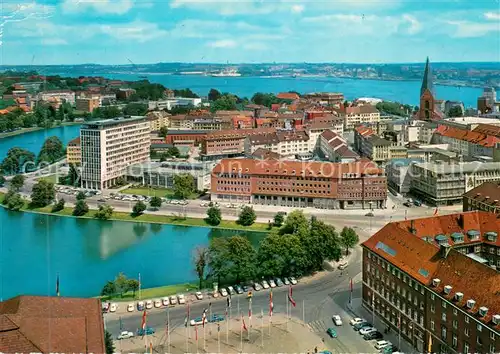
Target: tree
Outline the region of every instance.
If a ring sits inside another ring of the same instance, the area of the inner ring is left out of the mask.
[[[136,116],[142,116],[146,114],[148,110],[148,106],[146,104],[140,103],[128,103],[123,110],[123,114],[125,115]]]
[[[95,118],[111,119],[114,118],[121,116],[122,114],[121,110],[118,107],[114,106],[107,106],[105,107],[99,107],[94,109],[92,113],[92,117]]]
[[[308,264],[306,251],[302,247],[301,241],[297,235],[282,235],[276,232],[272,232],[260,242],[257,257],[257,263],[259,266],[260,275],[268,277],[275,276],[289,276],[295,273],[301,273],[303,269],[306,269]]]
[[[350,254],[349,253],[349,249],[355,246],[359,241],[359,237],[356,232],[352,228],[348,227],[344,227],[341,232],[340,235],[341,240],[342,244],[346,249],[346,255]]]
[[[285,220],[285,216],[286,214],[287,213],[279,211],[281,212],[276,213],[274,217],[274,225],[278,227],[281,227],[283,224]]]
[[[57,212],[63,210],[65,205],[65,200],[62,198],[58,200],[57,203],[55,203],[52,209],[52,212]]]
[[[132,290],[133,292],[133,296],[135,299],[135,292],[139,289],[139,285],[140,285],[138,280],[134,279],[128,279],[127,282],[127,287],[128,291]]]
[[[253,224],[254,223],[256,219],[256,215],[252,207],[250,206],[244,206],[241,211],[239,215],[238,222],[238,224],[245,226],[249,226]]]
[[[37,183],[33,185],[32,189],[31,198],[31,205],[35,207],[44,207],[50,204],[54,201],[55,197],[55,193],[54,184],[42,179],[37,182]]]
[[[193,176],[189,174],[183,173],[185,174],[180,174],[174,175],[174,185],[173,189],[174,191],[174,195],[178,198],[182,199],[186,199],[190,197],[194,193],[195,189],[195,185]]]
[[[307,233],[309,228],[308,221],[301,210],[294,210],[287,215],[285,222],[280,231],[281,234],[294,234],[301,235]]]
[[[279,103],[279,101],[275,95],[271,93],[265,93],[257,92],[252,96],[251,100],[254,104],[261,105],[268,107],[271,107],[272,104]]]
[[[5,184],[6,180],[4,176],[2,175],[0,175],[0,187],[3,187]]]
[[[147,207],[144,202],[140,201],[137,201],[133,208],[132,213],[134,216],[138,216],[142,214],[146,209]]]
[[[188,88],[184,89],[173,89],[175,97],[180,97],[192,98],[196,98],[200,97]]]
[[[199,281],[199,289],[201,289],[205,273],[205,269],[208,263],[209,253],[209,252],[208,248],[204,247],[196,247],[194,251],[193,260],[194,265],[196,274],[197,274]]]
[[[454,106],[449,110],[448,115],[450,117],[462,117],[463,115],[463,111],[461,107],[462,106],[457,105],[455,106]]]
[[[217,90],[213,88],[209,90],[208,96],[208,100],[211,101],[215,101],[221,97],[221,93]]]
[[[221,209],[215,206],[212,206],[207,209],[207,218],[204,220],[210,225],[215,226],[219,225],[222,219],[221,216]]]
[[[223,237],[218,237],[211,239],[209,246],[209,260],[208,264],[210,269],[209,274],[216,279],[220,283],[223,276],[227,275],[228,265],[227,258],[228,260],[228,239]]]
[[[168,149],[167,153],[169,156],[179,158],[180,156],[180,152],[178,148],[174,146]]]
[[[16,192],[12,192],[9,196],[9,192],[5,195],[3,203],[7,206],[8,209],[15,211],[19,211],[24,205],[24,201],[20,194]]]
[[[79,179],[79,177],[77,169],[75,165],[76,164],[69,164],[69,168],[67,177],[66,178],[66,184],[69,185],[74,186],[78,185]]]
[[[57,136],[53,136],[46,139],[39,153],[38,158],[38,162],[46,162],[51,164],[59,160],[65,156],[65,151],[64,146],[61,140]]]
[[[105,342],[106,354],[111,354],[115,353],[115,346],[113,341],[112,336],[106,329],[105,332]]]
[[[159,135],[164,138],[168,135],[168,127],[164,126],[162,126],[159,131]]]
[[[77,201],[74,208],[73,213],[74,216],[82,216],[86,214],[89,210],[87,203],[83,200],[77,200]]]
[[[7,155],[1,163],[0,168],[7,174],[13,174],[22,173],[27,171],[34,170],[35,164],[35,155],[31,152],[27,150],[15,147],[8,150]]]
[[[121,272],[115,277],[114,283],[116,287],[116,292],[120,294],[120,297],[123,297],[123,293],[127,291],[128,291],[128,280],[126,276]]]
[[[99,205],[98,209],[95,214],[95,217],[101,220],[107,220],[112,217],[113,211],[114,209],[109,205],[105,205]]]
[[[9,185],[13,190],[18,191],[22,188],[24,184],[25,178],[23,175],[15,175],[11,180]]]
[[[149,203],[151,207],[156,209],[160,208],[162,204],[162,200],[161,198],[157,196],[153,196],[150,201],[150,203]]]
[[[105,285],[101,291],[101,296],[111,296],[117,293],[116,288],[114,281],[108,281]]]
[[[222,110],[233,110],[237,109],[237,100],[235,96],[229,94],[225,94],[213,102],[211,103],[210,108],[212,112],[214,112]]]
[[[233,236],[229,238],[227,245],[227,260],[229,264],[229,272],[235,279],[236,283],[238,283],[242,280],[249,279],[255,274],[255,266],[256,254],[255,250],[247,238],[240,236]]]
[[[86,198],[85,193],[83,191],[79,191],[76,196],[76,199],[79,200],[85,200]]]

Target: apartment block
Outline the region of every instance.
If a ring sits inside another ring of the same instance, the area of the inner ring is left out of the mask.
[[[419,159],[405,158],[394,158],[389,160],[385,166],[386,175],[387,175],[388,188],[401,194],[405,195],[409,193],[411,184],[411,179],[410,167],[412,163],[423,162]]]
[[[309,93],[302,96],[306,101],[313,103],[317,103],[322,105],[331,106],[339,105],[343,103],[345,99],[343,93],[323,92],[317,92],[315,93]]]
[[[68,142],[66,151],[66,155],[67,163],[70,164],[80,165],[81,163],[81,141],[80,137],[78,137]]]
[[[298,155],[303,155],[310,154],[314,148],[315,142],[310,141],[309,137],[304,130],[277,130],[272,133],[266,132],[259,134],[253,134],[247,137],[245,141],[245,153],[249,155],[253,154],[257,149],[262,148],[267,149],[284,157],[294,157]]]
[[[500,164],[492,162],[485,163],[476,161],[459,163],[444,163],[440,161],[411,164],[412,170],[411,193],[419,197],[423,200],[432,205],[449,205],[461,203],[463,194],[485,182],[490,181],[500,181]]]
[[[350,149],[347,143],[341,136],[330,130],[326,130],[320,135],[319,140],[319,149],[324,157],[328,160],[332,162],[341,163],[346,163],[353,162],[359,159],[359,155],[358,155]]]
[[[71,105],[75,105],[76,95],[75,97],[75,92],[68,90],[50,90],[52,91],[48,91],[40,92],[38,95],[38,100],[44,101],[47,102],[51,102],[57,101],[62,103],[64,101],[70,103]]]
[[[163,127],[169,127],[170,122],[169,118],[170,116],[171,115],[166,112],[160,111],[152,111],[154,112],[149,112],[147,115],[147,120],[149,121],[150,125],[150,130],[153,131],[158,131]]]
[[[166,144],[170,144],[176,146],[194,146],[202,143],[206,136],[207,136],[207,132],[202,130],[189,130],[169,129],[167,135],[165,139]]]
[[[498,239],[500,223],[494,214],[482,212],[472,212],[389,223],[363,244],[362,289],[362,302],[364,307],[378,317],[421,353],[497,353],[500,345],[500,273],[487,264],[480,255],[483,249],[496,252],[500,250]]]
[[[212,170],[211,195],[211,201],[246,203],[277,206],[300,207],[313,207],[327,209],[384,208],[387,196],[387,185],[384,171],[376,166],[373,162],[365,160],[344,164],[338,164],[327,162],[308,162],[244,159],[224,159]]]
[[[462,156],[472,158],[479,156],[493,157],[493,151],[496,144],[500,142],[500,138],[493,135],[489,135],[476,131],[472,131],[444,125],[440,125],[434,133],[434,142],[439,143],[449,144],[449,150],[457,153]]]
[[[100,107],[100,103],[101,101],[99,96],[94,96],[96,97],[81,97],[76,99],[76,110],[82,111],[85,112],[92,113],[94,109]]]
[[[80,131],[81,147],[82,177],[82,188],[102,190],[111,187],[115,184],[118,178],[125,176],[127,167],[132,164],[149,160],[150,148],[150,123],[143,117],[134,117],[130,118],[118,118],[110,120],[104,120],[83,124]]]
[[[486,211],[497,214],[500,214],[500,182],[484,182],[484,183],[470,190],[463,195],[463,212],[467,211],[478,210]],[[500,265],[498,266],[499,270],[500,270]]]
[[[344,130],[353,129],[358,126],[369,123],[376,123],[380,121],[380,114],[374,106],[370,105],[364,105],[362,106],[347,107],[346,112],[344,118]]]

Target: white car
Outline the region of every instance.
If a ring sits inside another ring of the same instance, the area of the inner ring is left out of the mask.
[[[349,323],[353,326],[359,323],[367,322],[366,321],[365,319],[356,317],[356,318],[351,319]]]
[[[296,285],[298,282],[295,277],[289,277],[289,279],[292,285]]]
[[[367,327],[363,328],[359,330],[359,334],[363,335],[373,332],[378,331],[373,327]]]
[[[130,303],[129,305],[128,303],[127,310],[129,312],[133,312],[134,310],[134,304]]]
[[[109,312],[116,312],[117,308],[117,305],[114,303],[113,303],[110,305]]]
[[[168,306],[169,304],[169,299],[168,297],[164,297],[163,296],[162,301],[163,306]]]
[[[276,286],[276,284],[274,280],[272,278],[270,281],[269,279],[269,284],[271,288],[275,288]]]
[[[146,309],[151,309],[153,308],[153,304],[152,300],[147,300],[146,303]]]
[[[179,294],[178,297],[178,303],[181,304],[185,304],[186,302],[185,298],[183,294]]]
[[[162,305],[162,301],[158,299],[157,298],[154,302],[154,307],[156,308],[160,308]]]
[[[228,296],[228,293],[226,289],[225,288],[221,288],[220,290],[220,294],[224,297]]]
[[[262,283],[263,288],[265,289],[269,289],[270,286],[269,285],[266,280],[263,280]]]
[[[203,323],[202,319],[200,316],[199,318],[191,319],[190,321],[190,325],[193,326],[198,325],[202,325]]]
[[[288,278],[286,277],[283,278],[283,283],[286,285],[290,285],[290,282]]]
[[[333,315],[332,318],[333,321],[336,326],[340,326],[342,325],[342,321],[340,316],[338,315]]]
[[[384,340],[380,340],[376,342],[375,347],[377,350],[381,350],[389,346],[392,346],[392,343],[388,341]]]
[[[195,293],[195,295],[198,300],[202,300],[203,298],[203,294],[199,291]]]
[[[177,304],[177,300],[176,296],[170,296],[170,304],[173,305]]]
[[[122,331],[118,336],[117,338],[118,340],[127,339],[134,337],[134,333],[132,332],[126,331]]]

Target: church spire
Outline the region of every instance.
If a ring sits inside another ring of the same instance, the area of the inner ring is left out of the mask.
[[[429,57],[427,57],[423,80],[422,83],[420,94],[422,96],[426,89],[430,91],[433,96],[434,94],[434,89],[433,85],[432,74],[429,61]]]

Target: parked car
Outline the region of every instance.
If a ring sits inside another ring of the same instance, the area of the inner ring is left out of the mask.
[[[163,296],[162,301],[163,306],[168,306],[169,304],[169,299],[168,297],[164,297]]]
[[[376,332],[371,332],[367,334],[366,334],[362,337],[366,340],[378,340],[383,339],[383,334],[378,331],[374,331]]]
[[[109,312],[116,312],[116,311],[118,307],[119,306],[115,303],[111,303],[109,308]]]
[[[203,324],[202,319],[202,317],[198,317],[190,320],[190,325],[193,326],[197,325],[201,325]]]
[[[224,321],[225,318],[222,316],[217,314],[213,314],[212,316],[208,318],[208,322],[212,322],[212,323]]]
[[[101,308],[102,306],[102,311],[103,313],[107,313],[109,310],[110,304],[105,302],[103,302]]]
[[[344,262],[342,263],[338,266],[339,271],[340,270],[345,270],[343,269],[347,268],[348,264],[348,262]]]
[[[365,327],[361,329],[360,328],[359,333],[362,335],[369,334],[367,333],[378,331],[373,327]]]
[[[276,286],[276,284],[274,280],[272,279],[270,279],[269,282],[268,282],[271,288],[275,288]]]
[[[296,285],[298,282],[295,277],[290,277],[289,279],[291,284],[294,285]]]
[[[266,280],[263,280],[262,283],[263,288],[265,289],[269,289],[270,287]]]
[[[333,328],[328,328],[327,330],[327,334],[332,338],[337,338],[337,333],[335,329]]]
[[[151,335],[155,333],[155,331],[154,329],[150,327],[146,327],[144,331],[142,328],[140,328],[137,330],[137,334],[138,336]]]
[[[156,308],[160,308],[162,305],[162,301],[160,299],[156,299],[154,302],[154,307]]]
[[[254,283],[254,286],[253,286],[256,292],[257,291],[258,291],[262,290],[262,286],[258,283]]]
[[[228,291],[230,295],[234,295],[236,293],[233,287],[234,286],[229,286],[227,287],[227,291]]]
[[[225,288],[221,288],[220,291],[221,296],[225,297],[228,296],[228,293],[226,289]]]
[[[144,309],[144,303],[143,301],[139,301],[138,303],[137,301],[137,310],[139,311],[143,311]]]
[[[198,290],[195,294],[195,295],[198,300],[202,300],[203,298],[203,294],[199,291]]]
[[[134,310],[134,305],[135,304],[132,303],[128,304],[127,309],[128,312],[133,312]]]
[[[247,285],[243,285],[242,288],[243,292],[247,292],[250,291],[251,287]]]
[[[173,295],[171,296],[170,297],[170,304],[173,305],[177,304],[177,297]]]
[[[355,325],[359,323],[367,322],[366,320],[358,317],[354,318],[349,321],[350,325],[354,326]]]
[[[408,202],[404,202],[403,205],[409,208],[413,207],[412,206],[412,204]]]
[[[392,354],[398,352],[398,348],[395,345],[391,344],[391,345],[384,348],[381,351],[382,354]]]
[[[118,335],[117,340],[128,339],[134,337],[134,333],[132,332],[127,331],[123,331]]]
[[[153,304],[152,300],[147,300],[146,303],[146,309],[151,309],[153,308]]]
[[[276,278],[275,280],[276,284],[278,287],[282,287],[284,284],[282,280],[280,278]]]
[[[185,296],[183,294],[179,294],[178,296],[177,294],[178,299],[178,303],[180,304],[184,304],[186,303]]]
[[[360,322],[362,323],[355,324],[353,327],[355,331],[358,331],[364,328],[369,327],[374,327],[370,324],[372,323],[366,322]]]
[[[242,294],[244,292],[243,288],[239,285],[235,285],[235,287],[234,287],[237,294]]]
[[[290,285],[290,281],[289,278],[285,277],[284,276],[283,281],[285,285]]]
[[[392,346],[392,343],[386,340],[380,340],[376,342],[375,347],[377,350],[381,350],[389,346],[393,347]]]
[[[333,314],[332,319],[335,325],[340,326],[342,325],[342,321],[340,316],[338,315],[334,315]]]

